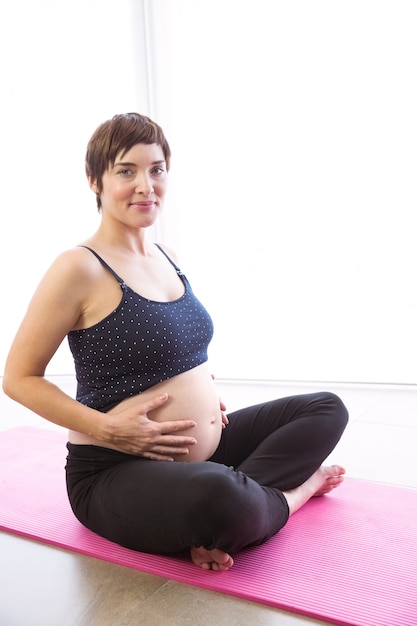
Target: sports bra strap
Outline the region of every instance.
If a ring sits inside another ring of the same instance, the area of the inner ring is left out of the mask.
[[[175,263],[168,255],[161,246],[157,243],[155,243],[155,245],[164,255],[170,263],[175,269],[178,275],[180,276],[184,276],[183,272],[180,269]]]
[[[96,251],[91,248],[87,246],[78,246],[88,249],[100,262],[114,277],[119,283],[122,286],[126,285],[125,284],[124,280],[119,277],[116,273],[100,256]]]

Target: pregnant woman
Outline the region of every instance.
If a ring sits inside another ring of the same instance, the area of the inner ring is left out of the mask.
[[[99,126],[88,143],[85,170],[101,216],[98,231],[79,245],[62,253],[53,263],[36,290],[9,352],[3,384],[6,394],[48,420],[69,430],[66,472],[69,499],[75,515],[89,529],[128,548],[151,553],[169,554],[189,549],[193,562],[204,569],[225,570],[233,565],[233,555],[245,547],[261,544],[280,530],[291,515],[313,496],[323,495],[342,483],[344,467],[322,465],[343,433],[349,415],[338,396],[324,392],[281,398],[226,414],[208,366],[207,349],[213,333],[212,319],[193,291],[170,250],[149,240],[149,230],[163,209],[171,151],[161,128],[146,116],[132,113],[117,115]],[[77,380],[77,398],[71,398],[45,378],[45,368],[66,336],[73,355]]]

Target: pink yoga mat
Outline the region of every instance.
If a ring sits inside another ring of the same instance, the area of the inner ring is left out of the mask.
[[[347,478],[342,486],[327,496],[313,499],[290,519],[289,523],[279,534],[262,546],[235,555],[235,565],[226,573],[205,572],[183,558],[156,556],[130,551],[97,536],[80,525],[73,515],[67,500],[64,477],[66,433],[34,428],[18,428],[0,432],[0,528],[4,530],[98,558],[200,587],[262,603],[335,624],[355,626],[417,626],[417,490],[361,481]]]

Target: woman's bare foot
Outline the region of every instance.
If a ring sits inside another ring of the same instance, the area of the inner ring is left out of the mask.
[[[346,470],[342,467],[337,465],[322,466],[304,483],[295,489],[285,492],[284,495],[287,501],[291,515],[301,508],[311,497],[325,495],[337,487],[343,482],[344,476]]]
[[[219,549],[207,550],[201,546],[197,548],[191,548],[191,556],[193,563],[206,570],[225,571],[231,567],[234,563],[232,557],[228,554]]]

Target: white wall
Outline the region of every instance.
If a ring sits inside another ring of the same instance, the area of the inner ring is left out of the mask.
[[[80,241],[97,225],[95,201],[84,180],[83,161],[86,142],[97,124],[115,113],[132,110],[150,113],[164,126],[173,150],[170,199],[159,233],[179,250],[185,270],[215,319],[216,333],[210,354],[217,377],[238,378],[415,383],[417,297],[415,291],[417,260],[413,220],[416,205],[417,5],[410,0],[294,1],[250,0],[117,0],[23,0],[0,8],[0,45],[2,97],[0,123],[0,193],[2,293],[0,356],[2,367],[10,341],[38,279],[59,251]],[[50,373],[66,374],[73,368],[65,348],[50,366]],[[154,26],[149,40],[145,36],[146,19]]]
[[[84,158],[87,141],[98,124],[115,114],[133,110],[147,111],[149,104],[146,45],[144,31],[143,2],[131,0],[18,0],[12,3],[2,3],[0,10],[0,52],[2,97],[0,103],[0,249],[2,296],[0,335],[0,360],[2,373],[8,348],[32,293],[44,272],[59,252],[80,242],[98,226],[98,218],[94,196],[88,187],[84,172]],[[72,362],[65,342],[48,371],[55,374],[73,372]]]
[[[153,5],[156,12],[171,10],[169,56],[159,67],[160,116],[168,119],[174,153],[174,210],[165,215],[165,233],[183,254],[184,264],[214,316],[217,331],[211,354],[218,377],[416,383],[417,255],[415,236],[417,149],[417,3],[403,0],[302,0],[287,2],[278,0],[176,1],[174,10],[169,0],[158,0]],[[156,50],[163,48],[167,32],[160,30]]]

